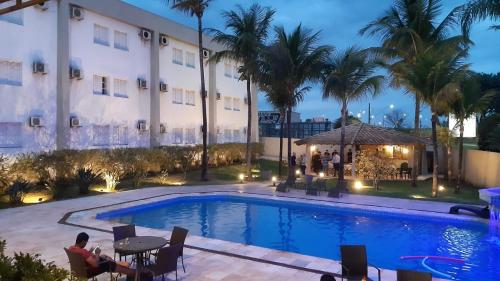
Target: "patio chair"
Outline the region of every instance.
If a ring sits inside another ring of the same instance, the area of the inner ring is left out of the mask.
[[[114,240],[114,242],[127,238],[136,237],[135,225],[124,225],[122,226],[117,226],[112,228],[113,232]],[[124,254],[119,251],[115,250],[114,256],[115,260],[116,258],[117,253],[121,262],[123,256],[126,262],[128,255]]]
[[[406,162],[402,162],[404,163],[401,163],[399,170],[399,176],[402,180],[404,176],[405,180],[406,179],[408,174],[408,163]]]
[[[432,281],[432,275],[431,273],[415,271],[411,270],[406,270],[398,269],[397,272],[397,281]]]
[[[336,281],[335,277],[333,275],[329,274],[323,274],[320,279],[320,281]]]
[[[153,272],[154,277],[162,275],[162,281],[166,280],[165,279],[165,274],[175,271],[176,276],[175,280],[177,280],[178,274],[177,269],[178,259],[181,254],[182,249],[183,245],[179,244],[175,244],[170,246],[159,249],[156,255],[156,259],[155,263],[147,266],[147,268]]]
[[[170,246],[176,245],[180,245],[180,251],[178,256],[182,257],[181,258],[182,265],[184,273],[185,272],[186,272],[183,260],[183,250],[185,242],[188,232],[188,230],[180,227],[175,226],[171,234],[170,240],[167,240]],[[159,257],[157,256],[159,251],[155,252],[157,253],[150,253],[157,258]]]
[[[288,190],[288,188],[286,184],[287,183],[281,182],[277,184],[276,191],[279,192],[287,192]]]
[[[342,273],[341,272],[342,280],[345,278],[348,280],[361,280],[365,277],[368,278],[368,267],[369,265],[367,259],[366,248],[364,245],[340,245]],[[375,268],[378,272],[378,281],[382,280],[381,279],[381,273],[380,269],[372,265],[370,265]]]
[[[311,175],[305,175],[305,183],[306,195],[318,195],[318,191],[317,187],[313,184],[313,176]]]
[[[84,259],[80,254],[74,253],[70,251],[66,248],[64,248],[69,260],[71,276],[73,277],[93,280],[97,280],[96,277],[107,272],[100,271],[96,270],[90,270],[86,263]],[[114,277],[110,271],[110,280],[117,280],[118,276]]]

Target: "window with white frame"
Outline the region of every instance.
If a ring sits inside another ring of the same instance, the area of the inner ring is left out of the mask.
[[[119,97],[127,98],[128,97],[127,90],[127,80],[119,79],[115,78],[114,81],[114,96]]]
[[[232,131],[229,129],[225,129],[224,132],[224,136],[225,142],[231,142],[232,140]]]
[[[93,133],[93,145],[96,146],[105,146],[109,145],[110,139],[110,126],[108,125],[93,125],[92,129]]]
[[[173,54],[172,62],[175,64],[182,65],[183,65],[183,51],[181,49],[173,48],[172,54]]]
[[[128,126],[113,126],[113,145],[128,145]]]
[[[186,130],[186,139],[185,143],[188,144],[195,144],[196,142],[196,129],[194,128],[189,128],[187,129]]]
[[[238,66],[235,65],[233,68],[233,76],[235,79],[239,79],[240,77],[240,75],[238,71]]]
[[[182,144],[183,142],[183,128],[174,128],[173,131],[173,143],[176,144]]]
[[[190,52],[186,51],[186,66],[191,68],[195,68],[195,53]]]
[[[22,63],[18,62],[4,61],[0,60],[0,84],[16,86],[22,86]]]
[[[106,27],[96,24],[94,24],[94,43],[102,45],[109,46],[109,29]]]
[[[128,42],[127,33],[114,30],[114,48],[122,50],[128,51]]]
[[[230,97],[224,97],[224,109],[227,110],[232,110],[232,98]]]
[[[22,140],[21,136],[22,132],[22,123],[20,122],[0,122],[0,148],[14,148],[21,147],[22,145],[21,140]]]
[[[23,9],[15,11],[6,13],[7,14],[0,15],[0,21],[4,21],[15,24],[20,25],[24,25],[23,20],[24,16]],[[12,6],[15,4],[16,0],[8,0],[4,3],[0,3],[0,9],[1,9]]]
[[[224,66],[224,75],[227,77],[232,77],[232,67],[230,63],[225,63]]]
[[[186,105],[190,105],[195,106],[195,98],[196,94],[195,93],[197,92],[193,91],[186,91],[186,99],[185,103]]]
[[[238,98],[234,98],[233,101],[233,110],[236,111],[240,111],[240,101],[242,101]]]
[[[238,130],[233,130],[233,142],[240,142],[241,140],[240,131]]]
[[[108,95],[108,81],[107,77],[98,75],[94,75],[93,78],[93,93],[96,95]]]
[[[183,104],[183,90],[179,88],[173,88],[172,101],[175,104]]]

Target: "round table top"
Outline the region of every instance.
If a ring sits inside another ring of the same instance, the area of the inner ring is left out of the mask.
[[[165,238],[152,236],[137,236],[135,237],[131,237],[127,239],[117,240],[119,241],[114,242],[114,249],[119,251],[123,253],[134,254],[141,253],[161,248],[169,242]]]

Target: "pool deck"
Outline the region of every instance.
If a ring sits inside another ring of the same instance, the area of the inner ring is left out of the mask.
[[[111,229],[116,223],[95,219],[95,213],[158,201],[178,196],[208,194],[235,194],[241,196],[247,196],[271,198],[288,201],[306,202],[325,205],[332,205],[363,209],[414,214],[419,214],[463,220],[485,221],[468,215],[447,215],[451,203],[433,202],[347,194],[338,199],[326,197],[326,193],[319,196],[306,196],[303,191],[293,190],[287,193],[275,193],[274,188],[263,184],[241,184],[235,185],[184,186],[180,187],[156,187],[47,203],[15,208],[0,210],[0,237],[7,240],[7,254],[11,255],[16,252],[40,253],[45,261],[54,261],[58,266],[68,267],[67,258],[62,248],[71,244],[79,231],[86,231],[91,237],[90,245],[101,243],[104,253],[113,254]],[[318,280],[322,272],[340,272],[340,265],[336,261],[214,239],[191,235],[186,242],[185,261],[187,273],[179,272],[179,280]],[[138,235],[150,235],[171,236],[168,231],[137,227]],[[382,270],[382,280],[386,281],[396,280],[395,272],[390,270]],[[376,270],[370,269],[369,276],[376,280]],[[168,278],[175,278],[171,273]]]

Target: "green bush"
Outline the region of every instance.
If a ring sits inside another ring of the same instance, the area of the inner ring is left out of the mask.
[[[30,185],[29,187],[29,182],[22,180],[15,180],[7,189],[5,193],[7,194],[9,198],[9,202],[14,205],[21,205],[23,201],[25,194],[29,191]]]
[[[6,244],[5,240],[0,240],[0,280],[5,281],[62,281],[67,279],[69,275],[69,272],[54,265],[52,262],[46,263],[42,260],[38,254],[33,254],[15,253],[14,258],[9,257],[5,255]]]
[[[98,173],[93,172],[90,168],[79,168],[76,173],[76,175],[75,180],[79,188],[79,194],[84,195],[89,193],[89,188],[91,184],[95,182],[100,178],[100,174]]]
[[[8,158],[2,155],[0,155],[0,192],[2,192],[10,185],[11,181],[11,175],[9,169],[9,163]]]

